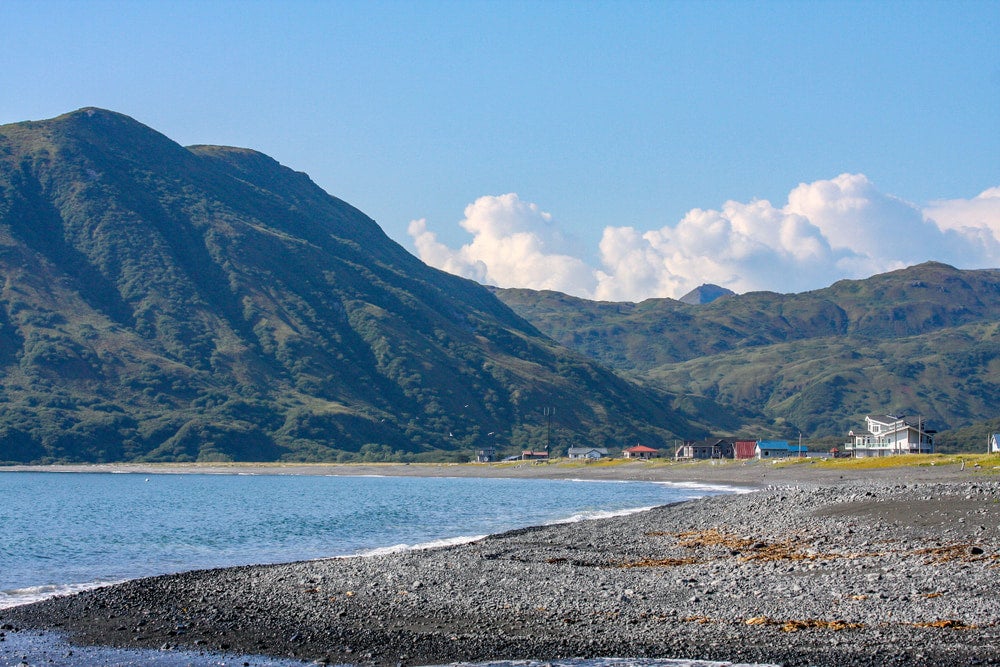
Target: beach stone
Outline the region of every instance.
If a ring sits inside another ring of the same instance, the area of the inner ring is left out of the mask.
[[[996,512],[962,525],[958,520],[973,502],[990,508],[1000,501],[1000,485],[991,479],[974,484],[883,479],[848,479],[826,484],[775,485],[744,495],[717,496],[663,507],[630,516],[512,531],[460,546],[380,556],[195,572],[140,580],[1,612],[2,626],[60,627],[90,641],[122,645],[134,640],[154,648],[170,642],[216,650],[225,645],[236,651],[343,663],[426,664],[500,659],[553,661],[563,656],[655,656],[798,665],[996,665],[992,649],[1000,644],[995,555],[1000,554]],[[927,625],[944,619],[962,623],[962,628]],[[854,627],[830,630],[835,621]]]

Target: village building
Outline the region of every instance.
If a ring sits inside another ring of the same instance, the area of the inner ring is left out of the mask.
[[[659,456],[660,454],[658,450],[642,445],[637,445],[626,449],[622,452],[625,458],[634,459],[648,459]]]
[[[755,454],[758,459],[767,459],[786,458],[790,456],[789,443],[783,440],[763,440],[755,442]]]
[[[569,459],[579,459],[596,460],[608,456],[608,452],[607,448],[591,447],[570,447],[567,454]]]
[[[521,456],[521,460],[549,460],[549,451],[541,451],[523,450]]]
[[[734,458],[734,446],[732,442],[724,439],[718,439],[716,438],[699,441],[687,441],[676,449],[674,457],[677,460],[690,460]]]
[[[757,440],[738,440],[733,443],[734,453],[734,458],[738,460],[747,460],[755,458],[757,454],[756,450],[757,446]]]
[[[489,463],[497,460],[497,451],[493,448],[485,448],[477,451],[477,462],[482,463]]]
[[[991,453],[1000,453],[1000,433],[991,434],[989,441],[989,446],[988,451]]]
[[[850,441],[844,445],[847,452],[855,457],[873,457],[906,454],[933,454],[933,436],[935,432],[925,429],[922,419],[911,420],[891,415],[870,415],[865,418],[865,429],[849,432]]]

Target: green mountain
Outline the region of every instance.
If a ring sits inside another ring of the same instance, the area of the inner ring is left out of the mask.
[[[814,436],[843,435],[862,424],[865,414],[888,413],[925,416],[939,430],[963,427],[997,417],[1000,379],[1000,269],[963,271],[938,263],[928,263],[862,280],[843,280],[821,290],[789,295],[761,292],[727,297],[702,305],[657,298],[636,304],[586,301],[555,293],[524,290],[493,290],[502,300],[552,338],[650,385],[692,396],[699,396],[732,409],[762,417],[761,424]]]
[[[556,450],[580,442],[611,447],[702,435],[707,429],[689,421],[675,395],[640,387],[546,337],[481,286],[427,267],[391,240],[364,214],[321,190],[309,178],[251,150],[213,146],[183,147],[126,116],[90,107],[50,120],[0,126],[0,269],[5,280],[0,295],[0,462],[253,460],[466,459],[476,448],[494,446],[502,450],[545,446],[550,436],[542,408],[555,408],[550,440]]]

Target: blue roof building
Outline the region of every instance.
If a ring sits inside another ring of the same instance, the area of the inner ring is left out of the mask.
[[[762,440],[757,442],[756,450],[757,458],[761,459],[772,458],[785,458],[789,456],[789,445],[787,441],[781,440]]]

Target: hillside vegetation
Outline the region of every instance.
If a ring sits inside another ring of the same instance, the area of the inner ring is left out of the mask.
[[[925,416],[946,448],[962,448],[995,427],[1000,396],[1000,270],[962,271],[934,262],[801,294],[727,294],[711,285],[700,288],[686,300],[654,299],[637,304],[593,302],[551,292],[490,289],[428,267],[386,236],[372,219],[316,186],[310,179],[253,150],[217,146],[183,147],[127,116],[91,107],[49,120],[0,126],[0,462],[189,461],[469,460],[478,448],[494,447],[504,454],[551,446],[555,455],[576,444],[617,448],[639,443],[662,449],[675,441],[724,434],[745,437],[807,437],[834,444],[872,412]]]
[[[183,147],[127,116],[99,109],[83,109],[55,119],[0,126],[0,399],[0,462],[284,460],[467,460],[478,446],[512,451],[549,442],[543,407],[557,409],[552,423],[552,447],[563,449],[579,441],[612,447],[707,433],[668,393],[638,386],[544,336],[478,284],[427,267],[391,240],[365,214],[322,191],[308,178],[253,150],[214,146]]]
[[[888,413],[925,417],[936,430],[964,428],[997,417],[1000,390],[1000,269],[964,271],[938,263],[928,263],[862,280],[841,280],[828,288],[799,294],[754,293],[724,297],[700,306],[667,299],[651,299],[638,304],[591,302],[550,292],[494,290],[505,303],[556,340],[645,383],[683,395],[700,396],[744,414],[757,414],[774,428],[813,437],[841,435],[862,425],[865,414]],[[946,433],[938,440],[947,447],[963,447],[962,443]]]

